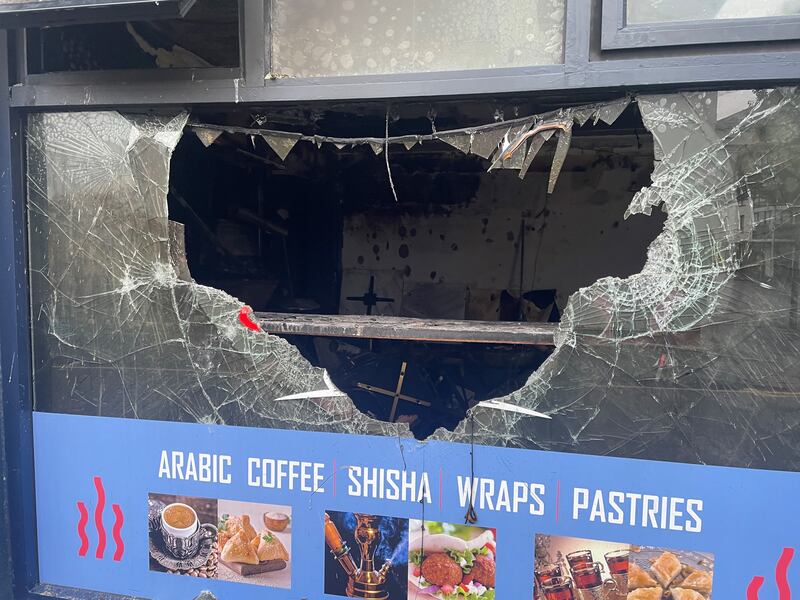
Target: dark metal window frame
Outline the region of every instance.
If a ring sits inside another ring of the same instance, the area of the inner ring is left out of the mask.
[[[690,21],[638,24],[630,24],[627,19],[627,4],[629,0],[602,0],[602,23],[601,46],[602,50],[609,50],[728,43],[738,43],[760,41],[793,40],[800,39],[800,16]]]
[[[609,11],[601,12],[601,4],[615,6],[624,0],[566,0],[563,64],[459,71],[358,76],[337,76],[306,78],[276,78],[271,71],[270,17],[273,0],[239,0],[240,38],[240,69],[166,69],[56,73],[27,75],[23,44],[16,44],[19,50],[16,85],[11,89],[11,107],[33,109],[109,106],[131,108],[158,105],[186,106],[225,103],[258,104],[292,102],[417,98],[595,89],[637,90],[662,89],[666,86],[725,89],[745,85],[760,86],[797,81],[800,74],[800,42],[772,42],[771,51],[745,44],[732,52],[730,42],[722,52],[716,44],[693,46],[685,57],[636,55],[635,49],[604,54],[599,34]]]

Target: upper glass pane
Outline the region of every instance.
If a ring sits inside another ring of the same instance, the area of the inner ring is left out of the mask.
[[[238,3],[234,0],[198,0],[187,15],[181,18],[89,23],[74,25],[28,28],[27,33],[28,72],[32,74],[57,72],[92,71],[118,69],[175,69],[235,68],[239,66],[239,44]]]
[[[195,0],[0,0],[0,27],[13,28],[36,25],[43,26],[73,24],[93,22],[104,22],[125,21],[131,19],[146,19],[182,17],[191,7]]]
[[[696,0],[627,0],[626,15],[628,23],[637,24],[728,19],[741,19],[800,15],[800,0],[704,0],[700,3]]]
[[[273,67],[277,75],[299,77],[382,74],[510,67],[561,63],[563,54],[564,0],[276,0],[273,10]]]

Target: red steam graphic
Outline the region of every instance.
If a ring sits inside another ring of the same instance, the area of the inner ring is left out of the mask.
[[[98,540],[95,557],[99,559],[104,559],[107,538],[103,518],[106,502],[106,496],[101,477],[95,476],[93,481],[97,497],[94,513],[94,523],[98,536]],[[121,534],[122,527],[124,523],[124,515],[121,508],[118,504],[113,504],[112,509],[115,518],[112,530],[112,536],[115,544],[114,561],[120,561],[124,554],[124,544]],[[78,552],[79,557],[85,557],[88,551],[90,543],[86,531],[89,515],[86,505],[83,501],[78,501],[77,506],[80,516],[77,526],[77,532],[81,542]]]
[[[84,557],[88,551],[89,545],[89,540],[86,534],[86,525],[88,521],[88,512],[85,505],[82,501],[78,501],[77,506],[80,513],[80,518],[78,524],[78,534],[81,541],[81,545],[78,551],[80,557]]]
[[[115,523],[112,531],[112,535],[116,545],[116,549],[113,558],[114,561],[120,561],[124,553],[124,544],[120,534],[124,521],[124,516],[120,507],[117,503],[112,506],[115,517]]]
[[[248,329],[255,331],[261,331],[261,327],[256,322],[252,320],[251,315],[253,311],[251,307],[245,305],[240,309],[239,314],[239,320],[242,325]]]
[[[94,514],[94,521],[98,534],[98,543],[95,555],[97,559],[102,559],[104,555],[106,543],[106,536],[102,518],[105,505],[105,494],[101,478],[99,477],[94,477],[94,484],[98,498]]]
[[[779,592],[779,600],[791,600],[791,589],[788,582],[788,569],[794,555],[795,550],[792,548],[784,548],[781,555],[776,564],[775,578],[777,587]],[[763,576],[754,576],[747,588],[747,600],[759,600],[759,591],[765,580]]]

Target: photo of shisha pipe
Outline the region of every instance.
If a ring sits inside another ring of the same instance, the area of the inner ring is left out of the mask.
[[[408,571],[408,600],[495,600],[496,553],[497,554],[495,530],[466,525],[458,525],[432,521],[410,520],[409,525],[410,533]]]
[[[408,523],[406,519],[358,513],[327,511],[324,516],[325,560],[325,593],[353,598],[364,598],[380,600],[405,600],[407,595]]]

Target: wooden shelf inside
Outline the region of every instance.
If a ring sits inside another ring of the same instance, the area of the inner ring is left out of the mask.
[[[418,341],[446,343],[506,344],[511,345],[554,345],[554,335],[558,323],[539,323],[447,320],[383,316],[295,314],[264,312],[255,312],[256,316],[261,327],[268,333],[279,335],[296,335]]]

